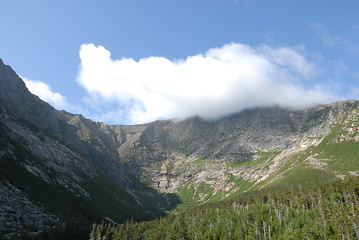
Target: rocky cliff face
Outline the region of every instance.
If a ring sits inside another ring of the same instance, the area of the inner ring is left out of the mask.
[[[308,109],[301,110],[285,109],[277,107],[249,109],[224,118],[209,122],[196,117],[179,122],[171,121],[154,122],[141,127],[130,142],[126,142],[118,149],[123,159],[130,159],[136,163],[141,171],[140,177],[151,181],[151,186],[161,191],[175,193],[179,195],[185,205],[195,204],[224,199],[240,192],[281,184],[292,181],[302,183],[313,181],[317,178],[329,179],[357,174],[359,169],[359,155],[355,155],[358,144],[358,129],[359,101],[348,101],[324,105],[318,105]],[[337,149],[346,148],[348,144],[354,145],[348,151],[351,155],[342,154],[341,164],[349,166],[340,170],[336,167],[337,163],[333,156],[325,160],[312,157],[326,154]],[[330,148],[327,140],[340,133],[341,138],[333,143]],[[302,179],[293,180],[296,171],[305,172]],[[342,130],[335,131],[340,125]],[[347,171],[350,167],[354,171]],[[132,128],[128,126],[127,131]]]
[[[47,227],[51,227],[64,222],[88,222],[99,221],[104,218],[117,222],[121,222],[132,217],[137,220],[150,219],[164,215],[166,211],[171,209],[180,201],[174,195],[161,193],[139,181],[137,177],[139,170],[131,162],[120,161],[118,149],[120,140],[117,133],[108,126],[88,120],[79,115],[75,115],[62,111],[58,111],[29,92],[22,81],[11,68],[0,61],[0,188],[3,193],[0,208],[0,234],[10,238],[22,233],[35,234]]]
[[[128,218],[149,219],[162,215],[168,210],[186,208],[197,204],[225,199],[244,191],[253,190],[271,186],[341,178],[359,173],[359,121],[359,101],[351,101],[315,106],[303,110],[285,109],[277,106],[250,109],[216,120],[208,121],[195,117],[179,121],[158,121],[136,126],[107,125],[86,119],[82,116],[56,110],[27,91],[25,85],[12,69],[0,62],[0,191],[5,192],[0,209],[0,226],[6,226],[0,230],[9,235],[23,231],[38,232],[44,227],[76,218],[92,221],[105,218],[120,222]],[[27,221],[21,221],[15,216],[24,216]],[[50,200],[46,195],[53,196]],[[28,212],[32,217],[26,217]],[[78,204],[82,206],[79,211]]]

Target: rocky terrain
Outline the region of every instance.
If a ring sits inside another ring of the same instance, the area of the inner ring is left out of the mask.
[[[35,205],[30,201],[27,198],[21,191],[9,183],[7,184],[1,184],[0,187],[0,232],[8,232],[7,236],[10,238],[16,238],[17,232],[25,230],[29,232],[33,232],[37,233],[42,230],[42,226],[53,226],[59,222],[55,215],[50,213],[46,213],[43,209]]]
[[[197,117],[181,120],[168,120],[133,126],[109,125],[88,120],[82,116],[57,110],[30,93],[15,72],[0,60],[0,189],[1,193],[0,218],[0,230],[7,238],[20,233],[36,233],[45,227],[50,228],[64,221],[100,221],[104,219],[120,223],[130,218],[137,220],[157,218],[171,211],[178,211],[195,205],[229,198],[241,192],[282,185],[323,181],[359,174],[359,101],[349,101],[315,106],[305,109],[288,109],[276,106],[248,109],[220,119],[208,121]]]
[[[209,122],[196,117],[179,122],[171,121],[165,121],[150,123],[136,135],[138,139],[126,142],[121,146],[119,151],[123,158],[130,159],[138,164],[141,171],[140,178],[150,182],[151,186],[162,192],[177,193],[181,198],[185,206],[224,199],[241,192],[284,184],[293,177],[288,173],[299,171],[304,171],[303,179],[292,180],[303,183],[313,181],[313,177],[328,179],[343,178],[350,175],[357,175],[359,168],[357,151],[358,141],[358,131],[359,101],[347,101],[324,105],[313,106],[311,109],[297,110],[272,107],[251,109],[214,121]],[[338,160],[333,156],[323,158],[327,153],[329,145],[333,145],[330,150],[349,148],[347,153],[343,153],[342,165],[349,167],[340,169],[335,166]],[[352,156],[348,157],[343,155],[351,152]],[[124,148],[130,143],[133,147]],[[301,155],[308,155],[305,159]]]

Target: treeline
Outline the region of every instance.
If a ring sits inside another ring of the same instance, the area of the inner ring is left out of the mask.
[[[307,186],[290,187],[274,190],[243,194],[234,200],[205,205],[175,215],[171,215],[154,221],[136,223],[131,220],[118,226],[106,224],[94,224],[90,237],[91,240],[146,239],[275,239],[359,239],[359,195],[359,178],[352,178],[344,180],[340,180],[330,183]]]

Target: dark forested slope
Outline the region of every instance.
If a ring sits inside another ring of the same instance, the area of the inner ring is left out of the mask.
[[[255,192],[240,195],[234,200],[204,205],[181,213],[149,222],[136,223],[129,221],[119,226],[112,226],[108,224],[94,225],[90,236],[90,240],[101,239],[105,240],[136,239],[346,239],[350,240],[359,238],[359,178],[354,178],[343,180],[338,180],[332,183],[308,185],[304,186],[299,185],[280,189]]]

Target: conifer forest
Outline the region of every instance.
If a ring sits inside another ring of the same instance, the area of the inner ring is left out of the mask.
[[[344,180],[338,180],[334,182],[303,186],[299,185],[294,187],[290,186],[283,188],[242,194],[234,200],[203,205],[187,211],[171,215],[154,221],[134,223],[132,220],[118,226],[106,223],[94,225],[90,236],[91,240],[101,239],[105,240],[146,239],[225,239],[284,239],[359,239],[359,178],[351,178]]]

